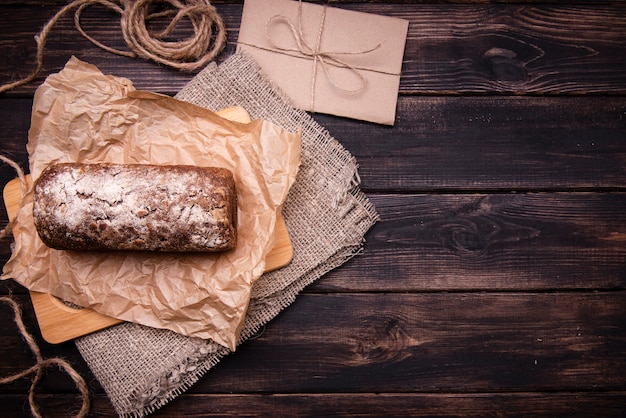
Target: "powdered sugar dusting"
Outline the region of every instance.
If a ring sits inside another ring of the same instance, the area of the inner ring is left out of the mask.
[[[64,165],[62,170],[57,170],[48,181],[42,181],[38,186],[34,216],[46,216],[45,225],[62,226],[65,241],[73,241],[88,247],[95,241],[106,242],[107,248],[190,251],[201,250],[209,251],[232,245],[237,211],[232,207],[234,188],[227,185],[232,178],[224,177],[223,173],[188,167],[173,166],[166,169],[160,166],[138,165],[133,167],[117,165]]]

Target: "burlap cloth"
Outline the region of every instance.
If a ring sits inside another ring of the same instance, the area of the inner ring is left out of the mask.
[[[283,207],[283,213],[294,248],[294,258],[287,267],[265,274],[255,283],[240,342],[254,336],[269,321],[294,301],[300,291],[330,270],[342,264],[361,250],[365,234],[378,219],[376,210],[359,188],[357,164],[353,156],[306,112],[292,108],[288,99],[265,78],[251,57],[237,53],[220,65],[210,64],[177,94],[176,98],[213,110],[236,106],[244,107],[254,119],[267,119],[293,132],[299,128],[303,131],[300,173]],[[170,331],[155,329],[131,323],[125,323],[75,340],[76,345],[120,416],[141,417],[153,412],[186,390],[231,351],[211,341],[186,337]]]

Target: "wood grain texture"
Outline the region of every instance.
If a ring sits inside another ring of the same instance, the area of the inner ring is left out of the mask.
[[[399,98],[397,123],[393,128],[317,114],[313,117],[347,148],[358,160],[363,189],[368,192],[415,192],[451,190],[466,191],[547,191],[626,190],[626,152],[623,145],[626,134],[626,99],[622,97],[611,98],[599,97],[515,97],[505,96],[483,97],[410,97]],[[30,115],[31,99],[0,101],[0,111],[4,116],[0,123],[8,153],[27,169],[26,143],[29,124],[22,115]],[[0,165],[0,177],[5,183],[14,177],[13,169]]]
[[[363,188],[382,218],[367,234],[363,253],[308,287],[291,306],[186,392],[152,416],[303,416],[614,417],[626,415],[626,167],[626,3],[620,1],[558,0],[427,0],[365,1],[337,0],[332,6],[408,19],[410,23],[402,71],[396,125],[390,128],[322,114],[312,115],[357,158]],[[143,60],[116,57],[93,46],[78,34],[69,15],[51,32],[43,72],[35,82],[0,96],[0,150],[28,168],[26,146],[33,92],[47,74],[59,71],[72,54],[96,65],[106,73],[130,78],[136,87],[173,95],[193,77]],[[0,33],[0,83],[25,75],[34,67],[34,34],[65,2],[61,0],[14,0],[0,4]],[[33,332],[46,357],[63,355],[89,380],[93,403],[90,416],[112,417],[116,414],[72,342],[53,346],[42,340],[27,291],[12,281],[0,281],[0,294],[11,294],[23,304],[26,325]],[[80,406],[72,382],[60,372],[49,369],[37,394],[45,416],[64,417]],[[10,320],[10,309],[0,305],[0,377],[30,366],[34,361]],[[90,34],[110,45],[123,48],[116,15],[96,7],[83,15]],[[24,416],[29,380],[24,379],[0,388],[0,401],[5,416]],[[218,64],[235,51],[243,1],[214,1],[226,22],[229,42]],[[15,176],[12,169],[0,164],[2,185]],[[0,242],[0,261],[8,259],[10,238]],[[0,204],[0,223],[8,219]]]
[[[626,299],[620,292],[570,293],[493,293],[337,294],[302,295],[293,306],[268,325],[259,337],[244,345],[189,390],[191,394],[258,393],[436,393],[556,391],[620,391],[626,383],[624,374],[626,338]],[[9,321],[0,322],[0,334],[11,336],[13,347],[22,346]],[[72,382],[61,383],[51,379],[53,387],[43,386],[45,391],[72,392]],[[63,347],[44,345],[44,354],[63,352]],[[2,362],[2,372],[15,371],[11,362]],[[18,392],[29,384],[25,381],[15,387]],[[11,357],[17,359],[24,355],[18,350]],[[32,314],[28,308],[27,318],[32,319]],[[29,361],[22,359],[17,364]]]
[[[626,338],[626,298],[619,292],[573,293],[491,293],[422,293],[410,294],[388,293],[303,295],[287,310],[267,326],[263,334],[229,358],[191,389],[190,393],[254,393],[258,391],[269,393],[347,393],[445,392],[574,391],[592,387],[597,391],[621,390],[626,383],[624,374]]]
[[[603,9],[590,6],[571,7],[490,5],[478,8],[472,5],[455,5],[444,8],[435,5],[428,8],[420,6],[406,12],[411,21],[416,21],[409,33],[406,55],[417,58],[405,64],[403,92],[483,92],[496,91],[514,93],[529,93],[552,94],[601,92],[607,88],[595,83],[613,73],[618,78],[616,65],[624,65],[624,57],[615,55],[625,46],[623,37],[618,36],[626,27],[626,10],[620,7]],[[624,93],[620,88],[612,93]],[[615,30],[606,30],[607,26]]]
[[[624,263],[626,256],[626,193],[532,193],[528,194],[472,194],[372,195],[371,199],[382,219],[366,236],[365,257],[357,257],[310,287],[316,291],[368,291],[497,290],[606,289],[625,288]]]
[[[514,97],[419,97],[413,96],[399,99],[396,125],[392,128],[369,125],[325,115],[316,115],[316,120],[330,131],[359,161],[362,186],[368,192],[389,191],[403,192],[455,190],[466,191],[495,190],[518,191],[539,191],[616,189],[623,190],[626,171],[623,143],[626,136],[626,98],[574,97],[560,98]]]
[[[337,7],[403,18],[410,21],[400,88],[401,94],[472,94],[476,93],[549,94],[625,94],[626,75],[622,69],[626,67],[626,39],[622,36],[626,29],[626,8],[619,3],[611,5],[556,5],[482,4],[417,4],[404,2],[399,5],[394,3],[340,3]],[[173,94],[183,87],[190,76],[141,60],[114,56],[93,46],[75,30],[71,15],[60,21],[49,37],[43,75],[35,82],[9,94],[31,93],[47,73],[59,71],[72,54],[100,67],[104,72],[136,79],[137,88]],[[13,17],[0,22],[0,48],[6,53],[4,64],[0,63],[0,80],[5,81],[28,74],[29,69],[35,69],[35,46],[32,38],[47,19],[53,16],[63,3],[50,2],[34,18],[29,7],[16,4],[3,5],[0,11]],[[125,47],[119,28],[119,16],[97,7],[84,13],[84,25],[94,37],[107,45],[121,49]],[[218,11],[223,15],[228,32],[227,52],[233,53],[236,44],[242,4],[217,3]]]
[[[185,410],[185,417],[191,418],[213,416],[277,417],[310,416],[358,417],[405,416],[450,416],[470,418],[483,418],[489,416],[504,416],[513,418],[566,416],[570,418],[587,418],[591,416],[619,416],[624,410],[616,405],[626,400],[626,392],[605,393],[576,392],[561,394],[529,393],[481,394],[439,394],[435,395],[415,393],[381,394],[374,393],[362,394],[291,394],[227,395],[183,394],[176,401],[150,416],[157,418],[180,416],[179,411]],[[70,395],[43,395],[38,398],[42,409],[48,418],[66,418],[71,411],[80,407],[79,401]],[[111,406],[104,395],[95,395],[92,400],[93,416],[102,417],[114,416]],[[0,403],[10,410],[17,410],[27,403],[25,396],[13,395],[0,395]]]
[[[617,289],[626,287],[623,265],[626,254],[626,193],[532,193],[528,194],[475,194],[369,195],[382,219],[366,236],[365,257],[357,257],[310,287],[317,291],[371,291],[492,290]],[[5,259],[11,254],[8,243],[2,247]]]

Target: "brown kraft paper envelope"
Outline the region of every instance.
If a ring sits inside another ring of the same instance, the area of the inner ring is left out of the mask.
[[[408,28],[408,21],[401,19],[288,0],[245,0],[237,49],[252,56],[266,74],[291,100],[295,107],[309,111],[336,115],[388,125],[394,124],[401,69]],[[299,52],[298,40],[306,51],[308,45],[314,50],[320,33],[319,51],[328,54],[321,57],[327,64],[322,64],[320,60]],[[331,64],[334,58],[350,67]]]

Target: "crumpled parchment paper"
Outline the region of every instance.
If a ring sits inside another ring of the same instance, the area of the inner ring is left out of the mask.
[[[12,278],[31,290],[53,294],[62,299],[116,318],[158,328],[166,328],[188,336],[210,339],[234,351],[242,327],[253,283],[264,272],[265,258],[273,244],[277,213],[296,177],[300,159],[300,133],[290,133],[270,122],[259,120],[246,124],[228,121],[205,109],[166,96],[135,90],[129,80],[103,74],[94,66],[72,58],[58,74],[51,75],[35,94],[28,147],[31,178],[36,179],[46,165],[57,162],[181,164],[224,167],[233,171],[238,192],[238,245],[234,251],[211,254],[163,254],[159,253],[59,251],[46,247],[37,236],[32,217],[32,191],[25,196],[13,231],[15,242],[11,258],[4,267],[2,279]]]

